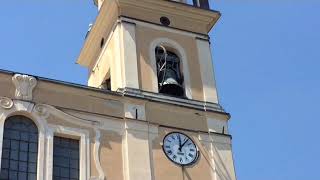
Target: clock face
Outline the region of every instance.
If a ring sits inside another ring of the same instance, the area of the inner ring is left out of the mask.
[[[179,165],[184,166],[193,164],[198,158],[198,151],[197,147],[191,138],[190,138],[186,135],[182,133],[177,132],[173,132],[166,135],[163,141],[163,150],[166,155],[170,160]]]

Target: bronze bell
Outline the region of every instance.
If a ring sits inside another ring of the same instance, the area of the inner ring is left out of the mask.
[[[158,74],[159,88],[159,92],[161,93],[179,97],[184,96],[184,90],[182,85],[183,81],[180,70],[180,60],[178,56],[172,52],[168,51],[163,47],[158,47],[156,50],[157,64]]]
[[[162,93],[175,96],[179,96],[179,97],[184,95],[184,90],[182,86],[178,83],[178,80],[176,76],[176,72],[170,69],[168,69],[167,68],[166,73],[163,83],[160,83],[160,88],[159,92]]]

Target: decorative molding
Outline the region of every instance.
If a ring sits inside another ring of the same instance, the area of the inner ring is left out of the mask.
[[[59,118],[69,122],[75,124],[82,126],[90,127],[92,128],[93,126],[98,127],[99,127],[101,123],[99,121],[95,121],[84,119],[79,118],[75,116],[68,114],[50,105],[44,104],[37,104],[33,110],[36,114],[44,118],[48,118],[51,114],[52,115]]]
[[[35,122],[38,128],[39,132],[38,162],[37,171],[38,173],[37,180],[47,179],[48,180],[52,179],[53,163],[53,138],[55,134],[67,134],[80,138],[80,172],[81,180],[95,179],[96,180],[104,180],[105,176],[99,160],[100,139],[101,135],[99,129],[103,129],[105,125],[101,124],[101,119],[90,120],[89,116],[82,117],[76,117],[75,115],[66,113],[52,106],[44,104],[34,104],[30,102],[19,100],[12,100],[6,97],[0,97],[0,159],[1,159],[4,127],[4,123],[7,118],[13,115],[21,115],[26,116]],[[99,177],[94,177],[90,178],[90,152],[91,154],[89,132],[86,128],[92,128],[96,129],[96,135],[94,147],[94,161],[99,173]],[[85,128],[74,128],[47,124],[47,118],[51,115],[55,117],[83,127]],[[117,128],[121,129],[123,123],[114,123]]]
[[[191,27],[192,31],[196,31],[199,33],[206,33],[210,31],[213,25],[217,22],[220,17],[220,12],[212,10],[205,10],[202,8],[194,8],[193,6],[189,5],[179,2],[178,3],[171,0],[161,1],[140,0],[136,1],[119,1],[118,5],[121,10],[125,7],[130,7],[130,9],[134,11],[140,10],[146,10],[143,12],[152,11],[156,11],[159,13],[165,14],[169,17],[178,17],[182,19],[182,20],[187,19],[192,22],[196,22],[198,26],[204,26],[200,29],[192,28]],[[181,26],[173,25],[169,27],[183,29],[187,29]]]
[[[54,133],[48,133],[47,138],[52,139],[53,139],[54,135],[56,134],[69,135],[77,137],[79,137],[80,141],[80,180],[85,180],[89,179],[90,175],[90,144],[89,133],[87,130],[62,126],[53,125],[49,125],[49,129]],[[53,158],[53,141],[48,141],[48,148],[47,155],[49,158],[49,160],[47,160],[47,171],[52,173],[53,169],[53,162],[50,158]],[[52,175],[51,177],[46,177],[50,180],[52,179]]]
[[[11,109],[13,107],[14,103],[13,102],[10,98],[4,97],[0,97],[0,107],[4,109]]]
[[[132,18],[125,16],[120,16],[119,19],[122,20],[129,22],[134,23],[137,25],[142,26],[148,28],[164,31],[171,33],[173,33],[181,35],[188,36],[194,38],[199,38],[203,39],[208,40],[209,36],[206,34],[200,34],[195,32],[187,31],[180,29],[170,27],[166,27],[162,25],[158,24],[156,24],[144,21],[144,20]]]
[[[45,155],[44,157],[45,151],[45,136],[47,128],[47,124],[45,119],[43,119],[32,112],[34,105],[33,103],[17,100],[12,100],[8,98],[1,98],[0,102],[1,101],[0,105],[2,108],[4,104],[6,108],[4,108],[0,112],[0,158],[1,160],[2,150],[3,140],[4,126],[5,120],[9,117],[13,115],[22,115],[26,116],[31,120],[37,125],[39,133],[38,156],[37,176],[37,180],[43,180],[45,176]],[[0,165],[1,167],[1,163],[0,161]]]
[[[37,83],[37,82],[36,78],[27,75],[15,74],[12,78],[12,80],[16,88],[15,93],[15,98],[22,100],[31,101],[32,99],[32,92]]]
[[[24,112],[26,112],[31,113],[34,107],[34,104],[30,102],[18,100],[13,100],[14,104],[15,111]]]
[[[48,128],[47,130],[46,137],[46,147],[47,149],[45,157],[46,155],[46,180],[52,180],[53,178],[53,146],[54,130],[52,128]]]
[[[99,180],[103,180],[105,179],[105,175],[102,168],[99,156],[100,144],[101,133],[100,130],[96,129],[95,130],[96,135],[95,138],[95,142],[93,152],[93,156],[96,167],[98,171],[99,177],[93,177],[90,179],[94,180],[92,179]]]
[[[223,108],[221,105],[214,103],[207,102],[194,100],[190,99],[186,99],[175,97],[165,95],[157,93],[144,91],[139,89],[127,88],[121,88],[117,90],[120,93],[124,96],[126,96],[145,99],[151,101],[165,103],[175,105],[191,108],[196,109],[203,111],[207,111],[221,113],[230,116]]]
[[[46,106],[46,105],[41,104],[37,104],[34,108],[33,111],[39,116],[46,119],[50,116],[50,114],[49,110]]]
[[[121,136],[124,134],[125,128],[125,122],[121,120],[119,122],[119,119],[114,119],[106,116],[79,112],[72,110],[68,110],[62,109],[64,112],[80,119],[89,119],[92,121],[99,123],[99,127],[98,128],[103,130],[110,131],[114,132]]]

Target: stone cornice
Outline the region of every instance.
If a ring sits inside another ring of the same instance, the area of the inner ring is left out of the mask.
[[[171,96],[169,96],[157,93],[143,91],[138,89],[124,88],[125,89],[121,89],[117,90],[124,96],[130,97],[139,98],[151,101],[170,104],[188,108],[192,108],[197,110],[213,112],[224,114],[230,117],[230,115],[223,109],[221,105],[213,103],[194,100],[188,99],[179,98]]]
[[[195,7],[181,3],[176,2],[167,0],[118,0],[119,5],[122,6],[128,6],[129,5],[133,7],[146,8],[153,10],[164,12],[164,13],[169,14],[177,15],[187,17],[192,19],[196,19],[200,21],[206,22],[208,24],[214,23],[219,19],[220,15],[221,15],[219,11],[209,10]],[[171,11],[173,7],[175,11]]]
[[[155,102],[163,103],[167,104],[186,108],[190,108],[201,111],[217,113],[224,115],[230,118],[230,114],[225,111],[221,105],[213,103],[207,102],[188,99],[184,99],[165,95],[157,93],[149,92],[136,89],[124,88],[126,89],[119,89],[117,92],[113,91],[103,90],[96,88],[90,87],[83,85],[54,80],[40,77],[32,76],[40,82],[52,83],[68,87],[86,91],[92,93],[92,97],[96,95],[102,98],[102,97],[106,96],[108,100],[117,99],[124,96],[129,98],[138,99]],[[6,99],[0,99],[0,103],[3,108],[11,106],[10,102]],[[11,76],[15,74],[14,72],[0,70],[0,74],[7,74]]]

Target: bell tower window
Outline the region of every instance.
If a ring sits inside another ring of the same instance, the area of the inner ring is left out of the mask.
[[[181,62],[179,56],[178,56],[173,52],[167,49],[166,47],[162,46],[157,46],[155,49],[157,72],[158,83],[159,93],[167,94],[168,95],[180,97],[184,97],[183,79],[182,74],[180,68]]]

